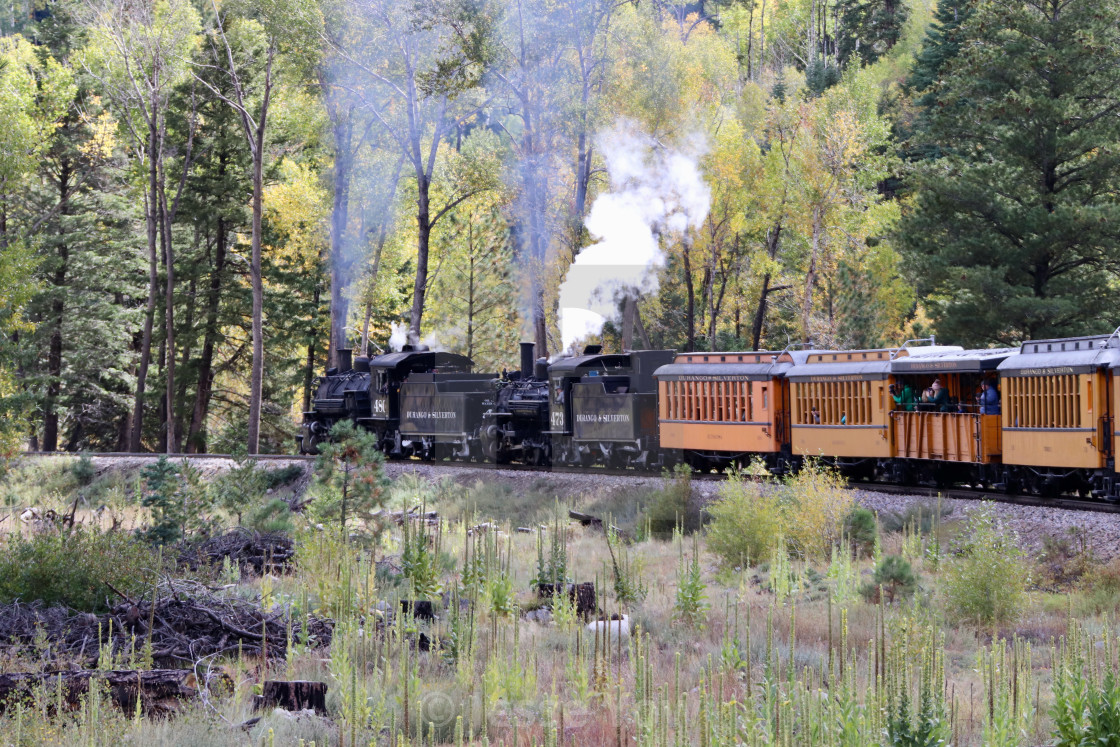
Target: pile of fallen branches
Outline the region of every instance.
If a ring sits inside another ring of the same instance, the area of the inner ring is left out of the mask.
[[[233,565],[239,565],[242,573],[252,573],[259,576],[266,572],[281,573],[289,570],[294,554],[294,545],[292,539],[284,533],[260,533],[242,527],[238,527],[226,533],[188,544],[179,552],[180,563],[196,571],[202,566],[221,567],[226,558]]]
[[[194,582],[170,579],[159,586],[151,596],[138,599],[123,598],[108,614],[77,613],[64,607],[45,607],[39,603],[0,605],[0,652],[82,667],[96,667],[105,647],[110,646],[115,661],[130,664],[150,658],[147,666],[172,667],[216,655],[266,655],[270,658],[284,658],[289,640],[315,647],[330,644],[334,622],[321,618],[291,616],[290,609],[276,607],[265,611],[259,601],[250,601]]]

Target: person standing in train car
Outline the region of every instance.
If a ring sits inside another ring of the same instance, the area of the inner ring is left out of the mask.
[[[981,392],[979,396],[979,408],[980,414],[996,415],[1001,414],[1001,408],[1000,395],[998,390],[988,378],[981,381]]]
[[[889,387],[890,394],[896,405],[901,409],[908,412],[915,410],[916,396],[912,386],[908,383],[904,383],[900,391],[896,384]]]

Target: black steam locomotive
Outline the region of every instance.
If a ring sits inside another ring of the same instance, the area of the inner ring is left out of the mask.
[[[351,360],[351,350],[339,350],[339,365],[318,379],[311,409],[305,413],[299,441],[301,453],[314,454],[337,422],[347,419],[377,435],[380,449],[391,458],[447,459],[499,463],[517,462],[541,466],[557,464],[659,467],[656,383],[652,372],[673,360],[673,351],[641,351],[619,354],[603,354],[599,346],[589,346],[581,356],[563,359],[549,365],[545,359],[534,360],[534,344],[521,343],[521,371],[473,374],[470,358],[406,345],[402,352]]]

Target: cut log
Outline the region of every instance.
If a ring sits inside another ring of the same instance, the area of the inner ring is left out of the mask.
[[[37,673],[16,673],[0,674],[0,712],[24,698],[30,697],[37,687],[53,695],[61,689],[63,706],[70,709],[80,708],[83,697],[89,692],[91,680],[98,685],[103,684],[110,699],[127,714],[135,713],[138,693],[143,715],[154,716],[168,715],[182,711],[181,701],[199,697],[199,679],[193,670],[156,669],[147,671],[131,670],[86,670]],[[223,673],[209,675],[205,683],[207,689],[222,688],[232,693],[234,683]]]
[[[321,715],[327,715],[325,703],[327,688],[327,683],[310,681],[283,681],[265,680],[262,686],[262,695],[255,698],[254,711],[266,708],[283,708],[289,711],[296,712],[309,709]]]
[[[580,522],[581,525],[586,526],[602,527],[603,523],[602,519],[594,516],[573,510],[569,510],[569,518]]]

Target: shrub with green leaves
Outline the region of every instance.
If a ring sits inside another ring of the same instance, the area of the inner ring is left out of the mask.
[[[663,475],[664,486],[653,494],[647,514],[646,521],[650,533],[653,537],[665,539],[670,537],[679,526],[686,535],[699,529],[703,523],[700,508],[692,499],[692,468],[680,463],[671,471],[666,470]]]
[[[212,490],[216,503],[230,514],[236,516],[238,524],[242,523],[243,514],[249,511],[259,501],[265,490],[265,472],[259,468],[255,460],[243,456],[235,458],[235,465],[212,484]]]
[[[350,421],[341,421],[330,430],[330,442],[322,445],[315,463],[316,493],[307,513],[312,522],[336,525],[343,535],[347,537],[347,526],[357,520],[363,521],[362,530],[369,535],[378,535],[381,528],[374,520],[373,515],[386,501],[389,482],[384,472],[384,457],[378,449],[376,435],[357,427]]]
[[[89,455],[83,454],[78,459],[71,467],[71,472],[80,487],[84,487],[89,485],[97,475],[97,470],[92,460]]]
[[[1062,639],[1053,657],[1052,704],[1050,711],[1053,723],[1051,744],[1061,747],[1079,747],[1083,745],[1116,745],[1120,734],[1120,683],[1109,653],[1116,642],[1107,631],[1101,638],[1086,633],[1080,623],[1074,622],[1067,637]],[[1102,651],[1106,652],[1104,658],[1107,663],[1102,667],[1093,660],[1099,660]]]
[[[244,525],[250,529],[263,533],[289,533],[293,531],[292,513],[289,504],[281,498],[275,498],[269,501],[257,505],[245,516]]]
[[[781,542],[783,550],[796,557],[808,560],[828,560],[842,536],[844,520],[851,512],[855,500],[839,473],[815,460],[806,460],[802,470],[779,481],[755,481],[740,471],[730,470],[727,480],[720,486],[717,501],[707,509],[712,518],[708,529],[709,547],[718,554],[726,565],[736,566],[742,563],[754,563],[771,555]]]
[[[946,559],[942,590],[946,614],[952,620],[994,626],[1013,622],[1021,615],[1026,599],[1026,591],[1030,578],[1030,570],[1014,534],[1004,530],[998,523],[990,506],[985,505],[970,515],[962,536],[954,552]]]
[[[158,578],[160,567],[159,555],[149,544],[138,542],[123,532],[103,532],[78,526],[70,534],[50,531],[29,536],[9,535],[0,546],[0,603],[40,601],[47,605],[63,605],[79,611],[97,612],[107,610],[106,599],[113,603],[120,601],[113,589],[134,598],[144,593]]]
[[[778,491],[756,481],[736,470],[731,470],[718,490],[718,499],[707,508],[712,519],[707,531],[708,548],[721,558],[725,565],[733,566],[748,565],[769,558],[781,539],[783,531],[780,497]]]
[[[888,603],[912,597],[918,586],[918,577],[907,560],[898,555],[887,555],[881,559],[874,571],[873,580],[862,587],[861,592],[865,599],[875,603],[880,602],[880,592]]]
[[[214,522],[209,512],[212,507],[212,497],[198,470],[186,460],[174,465],[165,455],[141,470],[142,490],[141,505],[151,510],[151,524],[141,533],[144,538],[156,544],[168,544],[176,542],[188,535],[207,532],[213,528]]]
[[[691,562],[686,564],[682,546],[679,560],[678,571],[678,586],[674,610],[676,617],[689,625],[695,624],[700,620],[707,608],[705,591],[707,586],[702,579],[698,547],[694,544]]]

